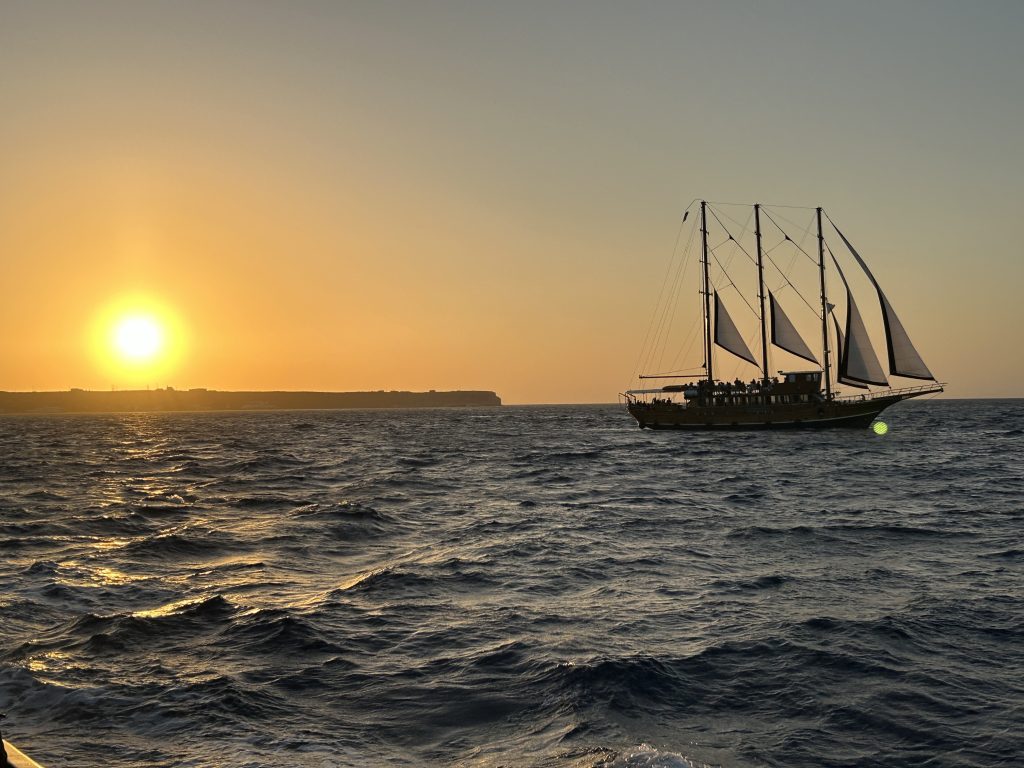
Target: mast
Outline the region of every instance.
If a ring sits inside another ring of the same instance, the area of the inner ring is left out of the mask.
[[[822,334],[825,394],[827,400],[831,400],[830,363],[828,337],[828,311],[825,282],[824,251],[824,242],[822,228],[822,208],[818,206],[816,210],[817,218],[818,241],[819,249],[819,263],[821,298],[822,314]]]
[[[710,393],[714,381],[713,377],[710,300],[709,279],[708,246],[707,238],[708,234],[706,218],[706,201],[702,200],[701,205],[702,260],[703,276],[704,310],[705,334],[705,366]]]
[[[759,288],[761,339],[762,349],[762,360],[763,382],[767,382],[769,378],[768,367],[768,358],[765,311],[765,293],[763,271],[763,264],[760,222],[760,204],[754,204],[755,228]]]

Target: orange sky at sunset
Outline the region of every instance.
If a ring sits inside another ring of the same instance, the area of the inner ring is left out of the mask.
[[[871,264],[928,364],[954,397],[1024,396],[1024,355],[1020,354],[1024,260],[1016,227],[1024,190],[1020,127],[1024,122],[1024,5],[993,2],[979,15],[952,2],[850,5],[803,2],[709,4],[475,3],[6,3],[0,11],[0,89],[6,112],[0,127],[0,390],[166,386],[229,389],[495,389],[507,403],[610,402],[628,385],[685,206],[694,198],[824,206]],[[116,356],[111,327],[129,306],[157,317],[168,338],[158,361],[135,366]]]

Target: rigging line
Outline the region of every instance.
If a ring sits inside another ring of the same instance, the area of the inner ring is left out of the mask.
[[[696,332],[698,328],[696,320],[692,325],[683,343],[678,349],[670,364],[673,368],[681,358],[685,359],[689,357],[690,352],[696,340]],[[701,369],[684,369],[687,370],[703,370]]]
[[[821,318],[819,311],[812,306],[803,295],[789,279],[786,273],[776,264],[773,259],[769,256],[768,260],[776,269],[780,274],[785,282],[808,307],[813,312],[816,317]],[[792,266],[791,262],[790,269]]]
[[[767,211],[763,211],[768,219],[782,232],[786,239],[790,242],[814,264],[817,265],[817,261],[813,258],[795,241],[790,238],[788,234],[772,217]],[[803,239],[806,239],[806,232]]]
[[[663,316],[663,325],[659,334],[657,344],[652,348],[650,357],[648,361],[648,365],[652,364],[655,351],[658,351],[658,367],[661,367],[661,361],[664,356],[667,341],[671,333],[679,303],[679,294],[684,283],[686,270],[690,263],[691,249],[696,231],[692,231],[690,240],[687,247],[687,255],[685,261],[681,264],[667,298],[666,311]]]
[[[834,254],[831,250],[830,246],[827,241],[824,244],[824,246],[826,251],[833,260],[838,264],[838,261]]]
[[[796,252],[792,252],[790,255],[790,260],[785,270],[781,270],[770,256],[771,252],[775,250],[790,240],[783,239],[770,248],[766,249],[762,249],[762,251],[769,259],[778,271],[781,273],[784,280],[786,279],[792,270],[797,256]]]
[[[695,367],[697,368],[679,369],[672,369],[667,371],[663,371],[644,375],[647,376],[656,377],[654,376],[663,377],[674,376],[678,374],[687,374],[693,372],[698,372],[703,370],[703,367]]]
[[[811,232],[811,229],[814,225],[814,219],[808,222],[806,226],[802,228],[803,234],[801,234],[799,242],[790,237],[790,241],[796,248],[816,265],[818,263],[813,254],[811,254],[804,250],[804,244],[807,240],[808,237]],[[798,229],[801,228],[800,224],[791,221]],[[783,216],[778,217],[786,221],[790,221]],[[788,233],[786,233],[786,237],[788,237]]]
[[[836,268],[839,269],[838,261],[831,249],[827,241],[823,241],[824,246],[825,250],[828,254]],[[826,301],[828,301],[829,295],[826,285]],[[830,271],[826,271],[826,276],[830,275]],[[845,286],[845,279],[842,280]],[[841,273],[839,277],[842,277]]]
[[[692,322],[689,329],[682,343],[678,346],[670,364],[670,368],[674,369],[680,359],[688,359],[691,351],[700,331],[702,336],[704,329],[703,317],[695,317]]]
[[[634,369],[631,381],[636,378],[637,373],[641,366],[649,339],[657,318],[661,300],[663,294],[673,269],[680,238],[685,224],[681,220],[677,233],[669,262],[656,303],[643,340]]]
[[[748,214],[746,220],[743,222],[729,215],[723,210],[717,211],[724,217],[738,226],[742,227],[744,233],[749,228],[750,222],[753,216],[753,212],[751,208],[747,206]],[[721,224],[720,219],[719,222]]]
[[[733,242],[733,248],[726,261],[723,267],[719,261],[719,265],[724,272],[730,265],[735,256],[736,248],[739,248],[747,256],[749,260],[754,261],[743,247],[741,242],[746,233],[753,215],[752,211],[748,218],[740,235],[739,239],[735,238],[728,229],[717,216],[713,208],[710,205],[709,208],[723,230],[728,235],[728,239],[719,245],[718,248],[726,243]],[[717,248],[711,250],[712,254]]]
[[[668,325],[669,310],[673,310],[678,302],[678,296],[685,271],[689,264],[695,235],[697,229],[695,225],[691,230],[689,238],[682,257],[678,263],[673,265],[673,276],[669,284],[669,288],[663,303],[659,302],[656,311],[656,321],[655,332],[638,367],[642,370],[652,366],[656,355],[663,356],[663,343],[671,329],[670,320]],[[634,376],[640,371],[634,371]]]
[[[658,359],[658,366],[660,369],[667,349],[670,335],[675,323],[675,319],[680,303],[679,295],[683,284],[685,282],[682,270],[672,293],[671,302],[672,309],[665,327],[665,340],[660,346],[660,351]],[[696,328],[696,320],[693,321],[687,338],[693,334]]]
[[[753,308],[736,284],[728,274],[716,255],[715,259],[722,271],[724,276],[729,280],[729,284],[723,287],[734,287],[737,293],[751,311],[757,318],[761,315]]]
[[[822,212],[835,229],[838,231],[838,229],[826,210],[822,209]]]
[[[675,262],[670,265],[669,279],[667,283],[668,290],[663,296],[664,302],[659,298],[654,317],[652,321],[654,325],[654,332],[645,351],[645,355],[641,362],[641,368],[648,368],[652,363],[659,346],[659,340],[664,332],[664,324],[668,309],[672,306],[678,291],[679,282],[689,263],[692,253],[693,244],[697,229],[695,224],[690,228],[690,235],[679,262]]]
[[[714,208],[710,207],[711,212],[722,228],[729,236],[729,237],[736,245],[747,257],[752,263],[756,264],[756,259],[750,255],[742,245],[738,239],[734,238],[731,233],[718,216]],[[740,236],[742,238],[746,233],[747,226],[749,225],[749,217],[748,222]]]
[[[782,280],[778,287],[773,292],[777,293],[781,288],[789,285],[798,296],[814,313],[814,315],[820,319],[818,312],[807,300],[802,293],[790,280],[788,276],[793,268],[797,255],[794,251],[791,255],[790,261],[785,270],[779,267],[770,253],[763,251],[767,257],[769,262],[779,274]],[[778,245],[782,245],[781,241]]]
[[[714,246],[709,245],[709,251],[713,251],[728,245],[728,244],[733,243],[735,247],[742,247],[740,239],[746,235],[746,229],[741,233],[740,238],[733,237],[729,231],[723,226],[723,229],[729,237]]]
[[[717,211],[712,205],[708,204],[708,208],[717,221],[724,232],[733,240],[738,243],[745,237],[753,217],[753,213],[752,208],[745,221],[741,223],[739,220],[730,216],[723,211]],[[726,218],[733,222],[738,226],[742,227],[739,238],[735,238],[719,217],[719,212]]]
[[[798,241],[794,241],[796,245],[802,248],[803,244],[811,234],[813,228],[816,220],[816,216],[812,216],[808,222],[806,227],[803,228],[803,233]],[[779,215],[779,218],[794,225],[799,228],[800,225],[783,216]]]
[[[815,218],[814,212],[817,210],[813,208],[812,213],[806,226],[777,212],[775,215],[780,219],[790,224],[795,227],[809,233],[814,228]]]
[[[768,260],[779,273],[787,285],[792,288],[797,295],[820,320],[821,316],[817,309],[814,308],[803,295],[801,291],[789,280],[788,274],[792,270],[796,256],[795,252],[786,270],[782,270],[772,257],[768,254]],[[798,250],[802,253],[817,267],[817,261],[810,257],[797,242],[793,241],[777,222],[773,219],[769,213],[765,212],[767,217],[784,236],[785,238],[784,242],[789,242]]]
[[[795,288],[789,280],[788,276],[792,271],[798,254],[795,252],[791,252],[789,262],[784,270],[780,268],[773,258],[770,253],[766,251],[765,254],[768,260],[771,264],[780,274],[782,281],[778,285],[776,292],[787,284]],[[782,241],[778,244],[780,245],[787,241]]]
[[[665,335],[666,339],[665,343],[661,344],[658,359],[658,368],[662,367],[668,337],[674,324],[676,312],[679,304],[678,300],[679,288],[682,282],[682,274],[674,287],[670,301],[671,310],[668,315],[665,327]]]
[[[784,208],[808,210],[816,210],[816,207],[810,206],[802,206],[770,203],[768,204],[762,203],[762,210],[765,205],[769,205],[773,208]],[[705,201],[710,205],[732,206],[743,207],[752,207],[752,203],[746,203],[722,201]]]

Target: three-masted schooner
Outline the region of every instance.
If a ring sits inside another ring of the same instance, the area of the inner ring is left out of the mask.
[[[654,388],[631,389],[624,393],[627,409],[642,429],[750,429],[868,427],[884,409],[904,399],[944,391],[920,357],[888,299],[863,259],[826,213],[828,221],[876,291],[881,310],[890,375],[929,382],[920,386],[891,387],[874,351],[867,328],[844,272],[824,237],[821,207],[816,208],[818,285],[820,289],[820,310],[811,306],[821,323],[821,357],[820,362],[776,297],[765,285],[765,252],[762,246],[761,205],[753,205],[758,287],[759,316],[761,357],[758,361],[727,309],[719,290],[711,286],[709,258],[708,202],[700,201],[702,308],[704,361],[699,375],[665,374],[641,374],[640,379],[673,379],[677,382]],[[715,346],[760,369],[760,376],[750,380],[720,381],[715,374]],[[769,372],[769,346],[778,348],[814,365],[811,370]],[[845,324],[841,327],[837,304],[830,302],[826,290],[826,250],[831,257],[845,303]],[[857,387],[860,393],[846,394],[839,386]],[[728,231],[728,241],[738,242]],[[785,240],[796,244],[785,232]]]

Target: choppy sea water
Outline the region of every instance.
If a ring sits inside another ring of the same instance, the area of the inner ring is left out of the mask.
[[[557,768],[688,766],[1007,766],[1024,764],[1024,401],[932,401],[906,403],[886,412],[887,436],[862,431],[708,434],[641,431],[616,407],[507,407],[502,409],[20,417],[0,418],[0,709],[10,714],[3,734],[48,766],[550,766]]]

